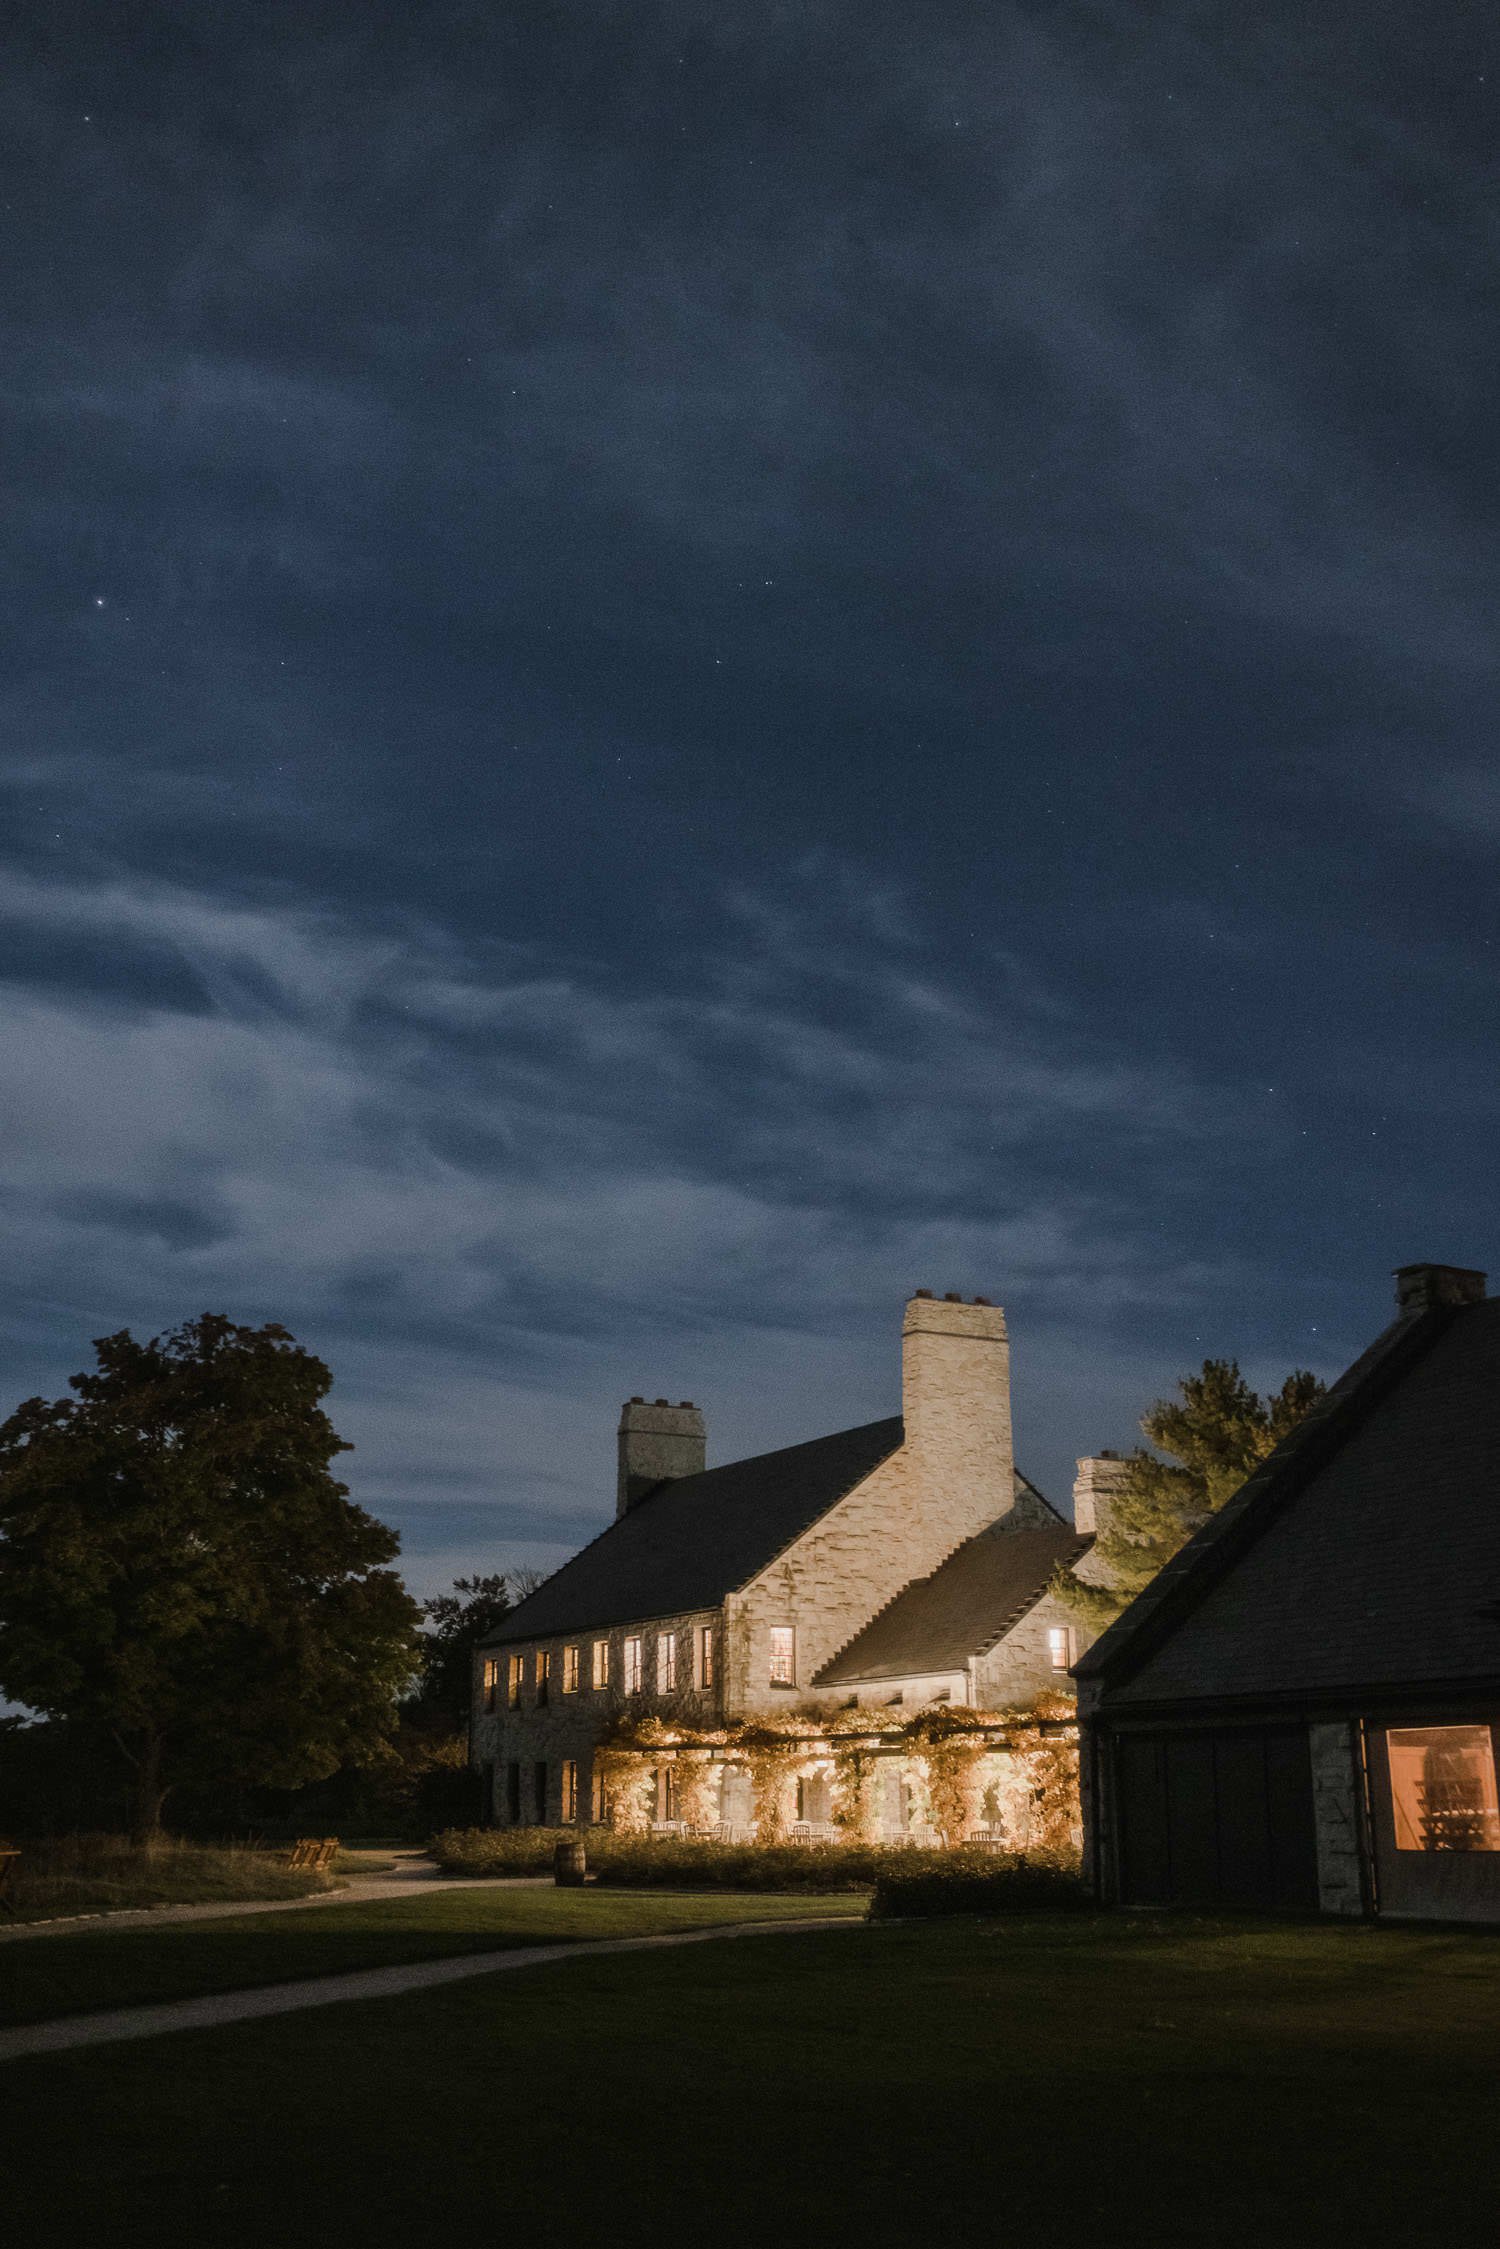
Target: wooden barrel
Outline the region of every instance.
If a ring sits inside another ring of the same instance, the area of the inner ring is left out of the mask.
[[[554,1879],[556,1886],[580,1886],[585,1883],[587,1870],[586,1848],[583,1841],[578,1839],[558,1843],[554,1850]]]

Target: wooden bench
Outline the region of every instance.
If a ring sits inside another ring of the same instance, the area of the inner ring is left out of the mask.
[[[323,1872],[330,1871],[340,1849],[339,1838],[300,1838],[292,1847],[286,1861],[287,1870]]]

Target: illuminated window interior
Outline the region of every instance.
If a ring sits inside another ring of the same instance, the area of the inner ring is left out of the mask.
[[[1058,1671],[1068,1671],[1074,1659],[1072,1629],[1066,1626],[1053,1626],[1048,1631],[1048,1645],[1051,1668]]]
[[[606,1639],[597,1639],[592,1644],[592,1685],[594,1689],[603,1689],[608,1685],[609,1663],[609,1645]]]
[[[696,1685],[701,1689],[711,1688],[713,1684],[713,1627],[699,1627],[696,1637]]]
[[[676,1639],[674,1634],[664,1633],[658,1636],[657,1665],[658,1692],[674,1691],[676,1684]]]
[[[570,1694],[578,1691],[579,1683],[579,1647],[575,1644],[564,1647],[563,1653],[563,1691]]]
[[[1500,1852],[1500,1809],[1492,1734],[1488,1725],[1447,1725],[1388,1730],[1387,1741],[1397,1850],[1417,1852]]]
[[[640,1693],[642,1685],[642,1640],[638,1637],[630,1637],[624,1641],[624,1691],[628,1694]]]
[[[496,1657],[484,1657],[482,1671],[483,1683],[483,1703],[486,1711],[493,1711],[497,1707],[500,1670],[500,1659]]]
[[[522,1657],[516,1654],[510,1656],[508,1663],[507,1698],[508,1706],[512,1708],[520,1708],[522,1681]]]
[[[576,1822],[578,1805],[577,1790],[577,1763],[572,1760],[564,1760],[561,1769],[561,1818],[564,1823]]]
[[[549,1701],[552,1658],[550,1651],[540,1651],[536,1652],[535,1663],[536,1700],[538,1704],[545,1704]]]
[[[787,1626],[772,1627],[769,1636],[769,1682],[774,1685],[793,1685],[795,1681],[795,1639],[794,1628]]]

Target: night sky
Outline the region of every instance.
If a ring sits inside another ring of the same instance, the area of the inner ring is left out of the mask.
[[[219,6],[23,0],[0,71],[5,257],[3,715],[4,1409],[87,1362],[91,1337],[215,1311],[282,1322],[330,1362],[355,1496],[400,1527],[411,1582],[561,1558],[612,1511],[614,1422],[628,1392],[699,1400],[717,1461],[895,1410],[901,1303],[915,1286],[987,1293],[1009,1309],[1022,1465],[1064,1499],[1075,1453],[1133,1442],[1138,1411],[1212,1351],[1273,1382],[1297,1362],[1334,1374],[1386,1320],[1396,1262],[1495,1263],[1497,1145],[1497,46],[1494,11],[1449,0],[1138,5],[786,0]]]

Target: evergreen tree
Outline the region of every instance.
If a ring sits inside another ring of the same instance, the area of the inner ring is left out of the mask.
[[[1324,1393],[1324,1384],[1308,1371],[1293,1371],[1276,1392],[1264,1398],[1251,1389],[1234,1360],[1206,1360],[1199,1374],[1182,1379],[1177,1400],[1157,1400],[1141,1418],[1142,1431],[1159,1453],[1140,1448],[1130,1458],[1118,1494],[1113,1497],[1090,1556],[1090,1566],[1108,1574],[1109,1584],[1096,1584],[1068,1569],[1059,1569],[1052,1587],[1096,1632],[1114,1620],[1190,1537],[1221,1506]]]
[[[416,1608],[388,1564],[399,1549],[395,1534],[351,1502],[329,1464],[346,1447],[321,1409],[330,1373],[276,1324],[253,1329],[207,1314],[145,1344],[123,1331],[96,1342],[97,1370],[71,1377],[72,1398],[25,1401],[0,1428],[0,1692],[111,1747],[130,1773],[136,1834],[150,1840],[173,1787],[242,1781],[292,1788],[379,1752],[416,1663]]]

